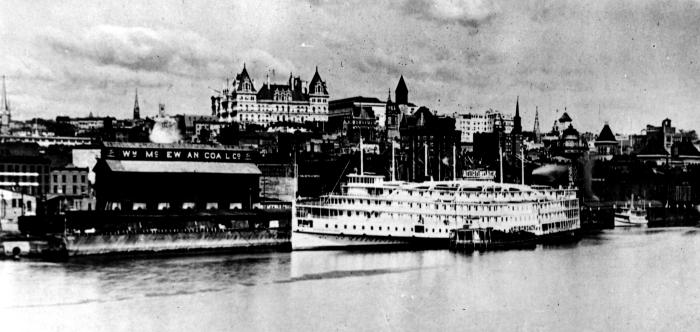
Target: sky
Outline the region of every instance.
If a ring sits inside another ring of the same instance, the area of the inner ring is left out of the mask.
[[[696,0],[626,0],[528,1],[451,0],[303,1],[21,1],[3,0],[0,4],[0,74],[7,75],[7,91],[15,119],[52,118],[58,115],[130,117],[137,87],[142,117],[156,115],[158,103],[164,103],[169,114],[210,114],[210,95],[241,71],[244,63],[259,88],[269,71],[272,82],[285,82],[291,73],[310,81],[316,67],[327,84],[332,99],[361,95],[385,100],[403,74],[409,89],[409,101],[448,115],[457,112],[482,112],[490,108],[513,114],[518,97],[524,130],[532,130],[535,108],[539,109],[540,129],[547,132],[565,108],[578,130],[598,132],[606,122],[616,133],[638,133],[648,124],[659,125],[664,118],[669,117],[678,128],[700,130],[697,95],[700,90],[700,2]]]

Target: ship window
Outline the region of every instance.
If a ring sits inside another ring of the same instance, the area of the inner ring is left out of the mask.
[[[353,229],[356,229],[356,225],[353,225]]]
[[[379,230],[381,231],[382,230],[382,226],[379,226]]]
[[[325,224],[325,227],[328,228],[328,224]]]
[[[336,228],[337,230],[338,226],[337,223],[336,225],[335,223],[334,228]]]
[[[364,224],[361,228],[363,231],[365,228]]]
[[[347,225],[344,225],[344,229],[347,229]]]
[[[373,226],[372,227],[371,225],[370,230],[373,230]]]

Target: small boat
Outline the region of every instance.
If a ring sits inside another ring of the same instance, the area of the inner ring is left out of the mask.
[[[615,213],[614,222],[615,227],[630,227],[646,225],[648,223],[646,210],[634,207],[634,195],[633,195],[629,206],[621,211]]]

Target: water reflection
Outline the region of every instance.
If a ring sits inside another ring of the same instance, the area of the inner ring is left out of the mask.
[[[604,231],[570,244],[540,245],[530,250],[513,250],[464,254],[444,250],[359,252],[355,251],[319,251],[146,259],[81,259],[58,263],[0,261],[0,312],[6,325],[19,324],[32,331],[57,321],[56,329],[78,331],[107,330],[345,330],[368,329],[401,330],[466,329],[505,330],[615,330],[656,329],[693,330],[697,327],[695,308],[700,307],[700,291],[696,279],[700,271],[700,236],[696,228],[653,230],[638,229]]]

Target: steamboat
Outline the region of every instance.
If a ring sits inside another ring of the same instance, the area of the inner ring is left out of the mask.
[[[397,181],[385,181],[384,176],[360,173],[350,174],[340,193],[326,195],[316,200],[298,200],[293,208],[292,231],[292,250],[312,249],[345,248],[360,246],[402,246],[410,248],[449,247],[451,233],[457,230],[494,230],[498,232],[517,234],[528,234],[535,238],[555,237],[572,234],[580,229],[579,204],[575,189],[502,183],[493,181],[460,180],[413,183]]]

